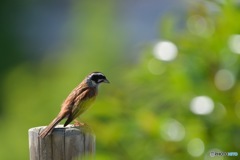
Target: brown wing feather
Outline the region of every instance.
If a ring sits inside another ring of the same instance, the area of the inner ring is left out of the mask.
[[[74,105],[76,101],[76,98],[83,92],[87,89],[87,86],[81,83],[81,84],[74,89],[72,91],[65,100],[62,105],[62,108],[68,108],[72,110],[72,108]]]
[[[41,132],[39,136],[42,138],[46,137],[47,135],[51,133],[54,127],[63,119],[69,114],[69,110],[61,110],[57,117]]]
[[[62,119],[63,118],[57,117],[41,132],[39,136],[42,138],[46,137],[47,135],[51,133],[53,129]]]
[[[74,104],[75,104],[76,98],[79,94],[80,96],[82,91],[86,90],[86,87],[84,87],[84,83],[80,83],[68,96],[62,105],[61,110],[56,118],[41,132],[39,136],[42,138],[46,137],[47,135],[51,133],[54,127],[63,119],[67,117],[71,117],[72,112]]]
[[[82,92],[80,93],[82,94],[78,94],[74,100],[74,103],[72,107],[72,111],[64,125],[65,126],[69,124],[69,123],[80,115],[88,109],[91,104],[95,99],[96,93],[97,95],[96,88],[88,87]]]

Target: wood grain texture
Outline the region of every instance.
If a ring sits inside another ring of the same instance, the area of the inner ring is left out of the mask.
[[[71,124],[66,127],[61,126],[63,125],[59,125],[53,130],[52,134],[51,134],[44,138],[40,138],[39,133],[46,127],[37,127],[29,129],[28,134],[29,132],[29,142],[30,160],[75,160],[90,159],[94,159],[95,151],[95,136],[90,128],[87,126],[76,128],[78,127],[73,127]]]

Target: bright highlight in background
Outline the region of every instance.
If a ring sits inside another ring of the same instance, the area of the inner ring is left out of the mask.
[[[240,35],[238,34],[234,35],[233,35],[230,37],[228,42],[230,50],[234,53],[239,54],[240,54]]]
[[[177,55],[178,51],[176,45],[173,43],[169,41],[161,41],[159,42],[154,46],[153,53],[156,58],[160,60],[167,61],[171,61],[175,59]]]
[[[216,73],[215,78],[215,83],[216,87],[220,90],[228,90],[232,88],[235,83],[235,78],[233,74],[229,70],[223,69],[221,70],[220,70]]]
[[[200,96],[193,98],[190,105],[190,108],[193,113],[201,115],[205,115],[210,113],[212,112],[214,108],[214,104],[211,98],[210,98],[206,96]]]
[[[194,34],[205,37],[207,37],[213,34],[214,32],[214,26],[212,21],[208,19],[206,19],[206,18],[199,15],[194,15],[192,16],[188,19],[187,24],[189,31]]]
[[[185,129],[183,125],[181,123],[174,119],[170,119],[162,126],[161,127],[161,133],[162,137],[166,140],[173,141],[181,141],[185,136]]]
[[[194,157],[198,157],[202,155],[204,151],[204,144],[202,140],[198,138],[196,138],[192,140],[188,143],[187,149],[190,155],[192,155]]]
[[[190,17],[187,24],[189,29],[192,33],[202,34],[206,31],[207,27],[207,23],[205,19],[205,18],[202,17],[198,15],[196,15],[191,17]]]

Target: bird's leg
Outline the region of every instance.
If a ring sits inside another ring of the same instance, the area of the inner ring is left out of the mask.
[[[74,125],[75,127],[84,126],[84,123],[80,122],[79,121],[75,119],[74,121]]]

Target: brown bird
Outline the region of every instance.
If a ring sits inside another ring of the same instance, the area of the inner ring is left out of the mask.
[[[109,83],[109,82],[105,76],[100,72],[93,72],[86,77],[68,96],[63,103],[60,111],[56,118],[41,132],[39,136],[42,138],[46,137],[47,135],[51,133],[53,129],[62,119],[67,118],[66,123],[65,121],[64,127],[66,126],[89,108],[97,96],[98,86],[101,83]],[[75,123],[80,124],[78,121]]]

